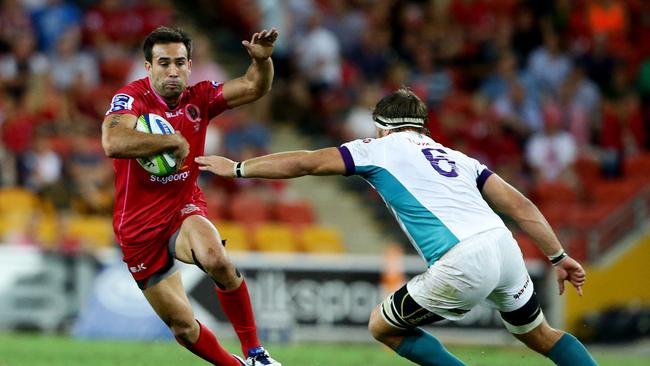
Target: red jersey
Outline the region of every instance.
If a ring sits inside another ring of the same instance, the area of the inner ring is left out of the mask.
[[[183,93],[177,106],[171,109],[152,87],[148,77],[135,81],[120,89],[114,96],[106,115],[117,114],[131,114],[137,117],[143,114],[152,113],[162,116],[185,137],[190,146],[189,154],[180,169],[173,174],[161,177],[150,174],[141,167],[135,159],[114,159],[115,183],[115,198],[113,224],[117,239],[121,246],[139,246],[168,239],[180,226],[179,217],[185,217],[194,211],[205,211],[205,202],[197,181],[199,170],[193,158],[203,155],[206,131],[209,121],[228,108],[222,93],[223,84],[212,81],[203,81],[187,88]]]

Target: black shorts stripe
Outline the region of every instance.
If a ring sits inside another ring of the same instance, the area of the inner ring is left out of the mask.
[[[399,328],[403,328],[405,327],[401,325],[392,320],[386,312],[384,305],[382,304],[381,308],[384,318],[385,319],[393,326]]]
[[[397,310],[396,308],[394,298],[393,301],[391,303],[391,310],[393,314],[395,319],[397,319],[400,324],[402,324],[403,327],[412,327],[412,325],[407,322],[403,319],[401,315]]]
[[[531,297],[521,308],[510,312],[500,312],[503,319],[509,323],[515,326],[520,326],[530,324],[539,314],[541,310],[538,299],[534,291]]]
[[[168,272],[174,269],[174,258],[170,256],[165,266],[160,269],[150,276],[146,278],[140,280],[136,280],[137,286],[143,291],[149,287],[159,282],[167,276]]]
[[[443,320],[442,317],[429,311],[418,304],[409,293],[405,284],[404,286],[394,292],[388,300],[382,304],[382,312],[387,319],[390,313],[391,324],[403,328],[413,328]],[[390,309],[385,308],[390,306]]]

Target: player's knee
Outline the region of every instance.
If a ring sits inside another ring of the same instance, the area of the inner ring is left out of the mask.
[[[380,316],[378,308],[375,308],[372,312],[369,319],[368,326],[368,330],[373,337],[378,340],[381,336],[381,332],[380,325],[378,321],[377,317]]]
[[[564,332],[553,328],[545,321],[529,332],[521,335],[517,335],[518,338],[531,349],[541,354],[546,355],[555,344],[562,336]]]
[[[234,266],[228,258],[216,249],[208,249],[204,255],[199,258],[201,264],[205,271],[211,274],[216,275],[232,272]]]
[[[194,340],[195,336],[198,331],[198,324],[196,324],[196,321],[188,321],[175,319],[167,323],[174,336],[179,339],[186,343],[190,343]]]
[[[372,312],[368,324],[368,329],[371,335],[378,341],[383,343],[391,334],[387,331],[387,327],[381,315],[379,307],[376,307]]]

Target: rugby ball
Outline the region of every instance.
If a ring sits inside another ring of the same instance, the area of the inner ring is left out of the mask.
[[[163,153],[157,155],[146,157],[136,158],[137,162],[148,172],[156,176],[166,176],[176,171],[176,160],[173,154],[169,153]],[[174,134],[175,131],[171,124],[162,117],[152,113],[148,113],[140,116],[137,120],[135,128],[138,131],[146,133],[159,134]]]

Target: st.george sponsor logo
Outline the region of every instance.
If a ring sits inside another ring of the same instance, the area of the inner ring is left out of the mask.
[[[158,177],[160,176],[150,175],[150,181],[153,182],[157,182],[162,184],[166,184],[170,182],[183,181],[187,180],[188,176],[189,178],[190,172],[188,171],[184,171],[182,172],[166,176]]]

